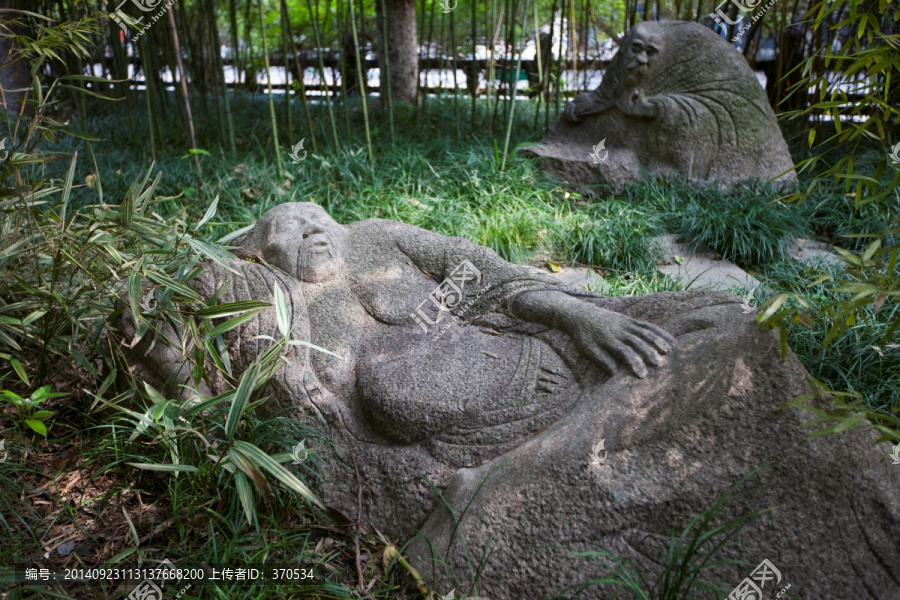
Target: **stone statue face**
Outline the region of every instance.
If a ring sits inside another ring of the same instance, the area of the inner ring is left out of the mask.
[[[632,88],[640,83],[649,71],[650,63],[663,48],[661,36],[652,28],[642,23],[634,28],[631,39],[624,44],[624,64],[626,71],[626,88]]]
[[[287,203],[276,207],[266,212],[256,225],[260,232],[255,233],[261,254],[264,260],[303,281],[314,283],[331,279],[339,273],[343,264],[343,252],[344,236],[343,227],[335,221],[318,205],[311,203]]]

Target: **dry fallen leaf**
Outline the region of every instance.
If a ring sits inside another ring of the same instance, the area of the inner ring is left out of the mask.
[[[383,568],[387,571],[393,561],[397,556],[398,552],[395,546],[391,545],[387,545],[384,550],[383,559]]]

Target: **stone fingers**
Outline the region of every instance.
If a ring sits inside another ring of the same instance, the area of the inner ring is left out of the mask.
[[[648,373],[648,369],[644,361],[638,353],[628,345],[621,341],[617,341],[609,346],[611,353],[628,365],[633,374],[638,378],[642,378],[646,377]]]
[[[647,332],[654,334],[666,342],[669,348],[665,351],[667,352],[677,345],[677,338],[663,328],[650,322],[634,319],[632,324],[642,331],[642,333]]]
[[[653,326],[655,328],[646,327],[643,323],[639,326],[630,328],[629,332],[643,341],[650,344],[659,354],[667,354],[672,351],[675,344],[674,338],[668,333]]]
[[[617,370],[615,362],[603,349],[603,348],[593,343],[586,343],[581,344],[583,352],[596,364],[608,372],[611,376],[615,374]]]
[[[634,335],[624,340],[624,341],[642,357],[645,364],[651,365],[655,367],[660,365],[662,359],[661,356],[662,352],[659,351],[646,342],[641,338],[636,335]]]

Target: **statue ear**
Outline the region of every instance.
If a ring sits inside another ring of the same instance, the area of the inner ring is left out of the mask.
[[[265,227],[258,222],[249,232],[233,241],[235,248],[232,253],[239,258],[246,259],[254,257],[262,254],[262,247]]]

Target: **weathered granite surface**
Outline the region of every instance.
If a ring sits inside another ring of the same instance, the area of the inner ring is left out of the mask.
[[[700,181],[715,181],[722,185],[748,179],[772,179],[793,168],[791,157],[765,93],[745,59],[722,38],[696,22],[641,22],[629,31],[596,90],[578,95],[551,127],[539,145],[522,148],[536,155],[545,171],[576,184],[608,183],[620,189],[626,183],[656,176],[678,176]],[[792,171],[782,178],[783,184],[797,181]]]
[[[465,548],[476,565],[489,543],[494,548],[479,582],[477,593],[492,600],[539,598],[601,574],[595,562],[565,558],[566,552],[605,546],[654,569],[658,543],[716,501],[733,484],[756,467],[767,465],[753,480],[765,486],[728,515],[776,506],[737,536],[724,555],[747,563],[713,571],[714,582],[730,591],[767,558],[801,598],[900,598],[900,467],[892,464],[868,427],[830,437],[805,438],[800,428],[809,413],[771,410],[806,390],[806,372],[792,354],[780,361],[777,334],[761,332],[737,296],[708,291],[652,294],[644,297],[605,298],[563,284],[540,270],[506,263],[488,249],[395,222],[374,219],[340,226],[315,204],[301,203],[273,207],[239,244],[238,276],[211,264],[195,284],[206,295],[223,286],[220,303],[241,299],[271,300],[276,281],[289,298],[293,339],[308,340],[342,357],[296,346],[270,386],[269,412],[285,407],[314,420],[342,451],[321,450],[330,459],[323,501],[347,515],[356,514],[355,474],[347,453],[356,457],[364,487],[364,512],[369,524],[397,540],[420,534],[407,553],[424,576],[437,578],[439,590],[469,590]],[[278,336],[274,309],[267,309],[226,337],[233,368],[239,374],[270,343],[254,336]],[[137,346],[134,360],[154,364],[147,374],[166,372],[167,356]],[[434,483],[456,515],[466,514],[459,528],[426,480]],[[616,589],[593,588],[584,598],[610,598]],[[603,439],[605,459],[593,465],[592,451]],[[453,569],[433,568],[432,557],[445,560]]]

